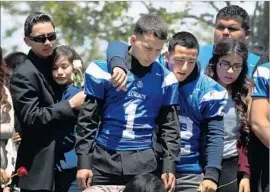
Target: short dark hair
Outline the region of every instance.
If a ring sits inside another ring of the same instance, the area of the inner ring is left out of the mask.
[[[6,56],[5,57],[4,59],[6,63],[7,68],[9,68],[13,70],[17,67],[27,59],[27,55],[25,53],[21,52],[13,52],[11,53]]]
[[[179,45],[186,48],[190,49],[194,49],[198,50],[198,54],[199,52],[199,44],[195,36],[191,33],[183,31],[184,32],[179,32],[173,35],[172,39],[169,42],[168,50],[169,52],[173,52],[176,45]]]
[[[228,20],[231,19],[239,19],[240,17],[241,26],[246,30],[250,29],[250,18],[248,14],[245,9],[241,8],[240,6],[234,5],[229,5],[231,6],[227,6],[219,10],[216,17],[216,23],[217,21],[217,20],[222,19]]]
[[[42,12],[34,12],[30,14],[27,18],[24,24],[24,33],[26,37],[30,35],[32,31],[33,26],[38,23],[49,22],[51,23],[54,29],[55,29],[55,25],[50,16]]]
[[[151,33],[155,36],[161,40],[166,40],[168,35],[168,27],[164,20],[160,17],[156,15],[146,14],[142,14],[135,26],[134,33],[136,35],[141,35]]]
[[[133,179],[128,182],[123,192],[166,192],[165,188],[161,180],[152,174],[148,173],[144,174],[143,174],[135,176]]]

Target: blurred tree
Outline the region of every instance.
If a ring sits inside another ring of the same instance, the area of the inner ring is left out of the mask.
[[[253,14],[250,14],[251,21],[250,25],[251,29],[251,35],[249,41],[249,47],[251,48],[255,45],[259,45],[265,47],[265,48],[269,48],[269,1],[256,1],[255,6],[255,8]],[[216,14],[214,15],[207,13],[203,13],[199,15],[194,15],[193,13],[189,12],[190,8],[191,7],[187,8],[188,14],[184,17],[187,18],[191,18],[195,20],[194,24],[198,23],[202,23],[206,24],[206,26],[214,27],[215,25],[215,16],[219,10],[220,9],[224,7],[227,6],[232,5],[233,3],[229,1],[224,1],[223,3],[223,7],[217,5],[221,3],[220,2],[208,1],[203,2],[208,5],[214,10],[216,11]],[[198,33],[198,38],[200,37],[202,33]],[[208,40],[210,39],[205,39]]]
[[[56,28],[59,42],[71,45],[76,49],[82,50],[81,53],[85,61],[89,61],[95,58],[100,58],[99,51],[99,41],[103,40],[108,41],[117,39],[120,40],[127,40],[130,29],[133,22],[133,18],[125,15],[129,7],[129,2],[109,2],[87,1],[83,2],[69,1],[63,1],[37,2],[30,1],[28,2],[3,2],[1,5],[6,9],[8,13],[14,16],[18,15],[19,16],[25,15],[26,17],[30,12],[37,11],[43,11],[51,15],[56,24]],[[7,29],[5,36],[8,37],[12,35],[14,31],[18,29],[18,25],[8,30]],[[19,10],[18,7],[24,7]]]
[[[94,2],[90,1],[86,2],[64,1],[37,2],[30,1],[28,2],[4,2],[0,5],[4,7],[8,14],[15,16],[27,16],[30,12],[37,11],[43,11],[51,15],[56,24],[56,28],[58,37],[58,42],[62,44],[68,44],[73,46],[77,50],[82,50],[80,52],[85,61],[89,61],[93,59],[104,57],[104,52],[101,56],[99,50],[101,40],[102,42],[107,41],[118,40],[127,41],[130,34],[134,27],[133,17],[127,16],[127,12],[130,7],[130,2],[119,1],[117,2]],[[161,16],[169,25],[176,24],[178,20],[182,18],[187,13],[183,12],[167,13],[166,8],[153,8],[152,3],[140,2],[147,8],[149,13],[157,14]],[[5,37],[10,37],[20,27],[17,25],[5,31]],[[175,32],[174,30],[170,30],[171,34]]]
[[[222,8],[226,6],[232,5],[233,3],[229,1],[217,2],[219,1],[205,1],[199,3],[204,3],[203,7],[207,8],[212,9],[211,13],[206,11],[200,14],[195,13],[193,7],[195,3],[189,2],[186,3],[185,11],[180,12],[170,13],[168,14],[164,8],[154,8],[152,2],[143,2],[149,13],[156,13],[162,16],[169,25],[173,25],[181,18],[180,26],[190,21],[192,26],[199,26],[197,30],[193,30],[194,35],[200,40],[208,43],[212,43],[213,38],[213,34],[212,32],[215,25],[215,17],[218,11]],[[264,47],[269,48],[269,1],[261,1],[263,2],[256,1],[255,8],[253,14],[250,15],[251,19],[251,36],[249,42],[249,46],[250,48],[258,44]],[[172,34],[180,30],[178,26],[178,30],[172,29],[170,31]]]
[[[264,47],[268,49],[269,51],[269,1],[260,1],[262,2],[257,1],[255,7],[252,19],[251,18],[252,36],[250,40],[250,44],[253,48],[254,45],[259,45]]]
[[[17,2],[5,1],[1,3],[7,13],[14,16],[26,16],[33,11],[43,11],[49,13],[55,21],[58,35],[58,43],[72,45],[82,56],[85,62],[87,63],[95,58],[104,58],[104,53],[100,52],[100,46],[108,41],[117,40],[126,41],[130,35],[135,23],[134,18],[127,15],[132,2],[116,1],[117,2],[79,1],[35,1]],[[222,2],[195,2],[196,3],[202,3],[206,11],[200,14],[194,13],[194,2],[187,2],[185,3],[185,7],[178,11],[173,12],[168,10],[164,7],[156,7],[152,1],[141,1],[148,13],[158,14],[168,23],[169,27],[170,35],[181,30],[181,25],[188,23],[191,25],[192,31],[198,39],[211,44],[213,37],[213,29],[215,22],[215,16],[219,9],[232,3],[228,1]],[[250,41],[250,47],[257,43],[265,46],[269,46],[269,2],[257,2],[253,15],[251,15],[252,20],[251,24],[253,36]],[[5,32],[5,37],[10,37],[18,28],[22,29],[20,25],[16,25]],[[208,9],[212,9],[211,14]]]
[[[174,12],[169,12],[166,8],[162,7],[154,7],[152,2],[148,1],[142,1],[141,3],[144,5],[148,12],[148,13],[155,14],[161,16],[168,25],[169,27],[169,34],[171,35],[175,33],[180,31],[180,25],[179,21],[180,21],[187,16],[188,13],[187,10]],[[188,3],[187,1],[186,6]]]

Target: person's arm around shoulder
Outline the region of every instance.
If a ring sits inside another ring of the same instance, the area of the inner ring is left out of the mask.
[[[120,42],[113,41],[108,44],[107,52],[106,53],[107,57],[107,61],[111,69],[112,73],[111,81],[113,85],[113,86],[117,88],[117,91],[124,90],[122,91],[126,91],[127,75],[127,70],[128,70],[126,61],[126,57],[128,50],[128,45],[124,43]]]
[[[107,58],[107,62],[108,62],[111,69],[115,68],[113,67],[118,67],[122,68],[126,73],[128,69],[127,70],[126,58],[128,51],[128,44],[121,42],[115,41],[111,41],[113,42],[109,42],[106,53]]]

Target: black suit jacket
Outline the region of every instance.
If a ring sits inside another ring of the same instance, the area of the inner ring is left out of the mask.
[[[57,99],[51,85],[53,81],[51,76],[52,64],[50,59],[45,60],[38,57],[30,50],[27,60],[23,63],[15,70],[11,80],[11,91],[15,112],[21,125],[22,139],[18,152],[16,167],[25,166],[29,174],[28,176],[19,177],[19,187],[23,189],[34,190],[45,190],[54,191],[54,174],[55,158],[56,156],[55,152],[56,138],[60,131],[65,128],[64,123],[68,123],[70,119],[74,119],[74,114],[67,100],[57,103]]]

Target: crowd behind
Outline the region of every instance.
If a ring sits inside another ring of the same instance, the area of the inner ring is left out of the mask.
[[[5,192],[12,191],[30,192],[36,191],[74,192],[83,191],[163,192],[168,191],[199,192],[264,192],[269,191],[269,139],[270,135],[269,106],[270,65],[268,52],[257,49],[256,53],[250,52],[247,44],[250,33],[250,17],[244,9],[234,4],[221,9],[216,16],[213,45],[200,46],[195,36],[189,32],[182,31],[173,35],[168,44],[168,50],[161,56],[161,51],[167,40],[168,32],[167,24],[158,16],[149,14],[142,15],[136,23],[129,44],[117,41],[109,42],[106,54],[106,60],[87,61],[87,69],[80,56],[70,45],[53,46],[57,37],[55,24],[48,14],[40,12],[31,13],[27,18],[24,25],[24,41],[30,48],[29,54],[14,52],[4,56],[1,48],[0,87],[0,112],[1,134],[0,146],[1,160],[1,190]],[[24,167],[28,172],[24,175],[16,174],[18,169]]]

